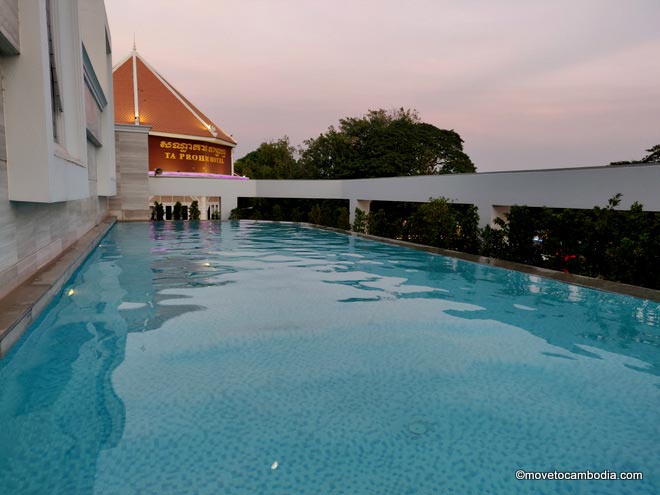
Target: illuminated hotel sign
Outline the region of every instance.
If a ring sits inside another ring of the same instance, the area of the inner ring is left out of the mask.
[[[225,174],[231,174],[231,147],[209,142],[156,136],[149,136],[149,170],[155,170],[159,167],[162,171],[175,172],[191,172]]]

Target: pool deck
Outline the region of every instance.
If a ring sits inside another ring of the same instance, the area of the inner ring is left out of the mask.
[[[27,329],[38,317],[70,277],[99,243],[102,238],[116,222],[115,217],[108,217],[85,234],[65,250],[56,258],[19,286],[0,301],[0,360],[4,357]]]
[[[116,217],[109,217],[89,231],[54,260],[43,268],[0,301],[0,359],[7,355],[10,349],[37,318],[69,278],[82,263],[116,222]],[[660,302],[660,291],[611,281],[578,275],[501,260],[397,240],[306,223],[259,221],[271,223],[294,224],[410,248],[491,266],[512,270],[576,285]]]

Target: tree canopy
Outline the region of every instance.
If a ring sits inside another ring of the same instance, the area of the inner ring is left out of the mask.
[[[648,155],[643,158],[642,157],[642,162],[645,163],[660,163],[660,144],[658,144],[647,150]]]
[[[440,129],[430,124],[422,122],[415,111],[402,109],[392,111],[370,110],[365,116],[340,119],[338,128],[331,126],[327,132],[305,142],[306,147],[301,154],[301,162],[319,178],[332,178],[341,179],[474,172],[474,165],[463,149],[463,140],[455,131]]]
[[[236,173],[255,179],[294,179],[307,178],[296,157],[296,151],[295,147],[291,146],[288,137],[284,135],[281,139],[264,142],[256,149],[235,162],[234,169]]]
[[[396,110],[370,110],[365,116],[340,119],[338,128],[330,126],[327,131],[314,138],[305,141],[300,150],[300,159],[296,161],[296,150],[291,146],[287,137],[263,143],[255,150],[236,162],[235,170],[243,175],[257,179],[300,179],[304,178],[341,179],[437,174],[476,172],[475,166],[463,149],[463,141],[456,131],[440,129],[419,119],[416,111],[401,108]]]
[[[646,156],[639,160],[627,161],[623,161],[611,162],[610,165],[630,165],[642,163],[660,163],[660,144],[658,144],[646,150],[647,154]]]

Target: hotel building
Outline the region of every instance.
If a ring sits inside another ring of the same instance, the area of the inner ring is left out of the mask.
[[[193,200],[198,200],[202,218],[219,217],[220,201],[219,196],[193,195],[150,195],[148,184],[148,177],[171,177],[207,179],[243,179],[233,175],[233,150],[237,143],[229,134],[224,131],[176,89],[150,65],[135,50],[113,68],[115,122],[116,126],[118,181],[118,197],[111,202],[111,210],[121,220],[145,220],[150,218],[149,207],[156,201],[163,203],[167,219],[171,219],[173,204],[178,201],[183,205],[183,219],[187,218],[187,208]]]

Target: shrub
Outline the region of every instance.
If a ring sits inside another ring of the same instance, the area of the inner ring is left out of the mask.
[[[321,224],[321,218],[322,214],[320,206],[317,204],[313,205],[313,206],[308,214],[308,218],[310,222],[310,223],[317,224]]]
[[[367,232],[367,226],[368,214],[359,208],[355,208],[355,217],[354,222],[352,226],[352,230],[356,232],[365,233]]]
[[[193,200],[191,204],[189,211],[189,219],[192,220],[199,220],[200,218],[200,212],[198,202],[197,200]]]
[[[155,220],[160,221],[164,220],[164,208],[162,204],[156,201],[154,201],[154,209],[152,213],[152,219],[154,219],[154,213],[155,215]]]
[[[182,210],[182,204],[178,201],[174,204],[173,211],[173,220],[181,220]]]
[[[336,227],[340,229],[346,230],[350,230],[351,227],[349,217],[349,213],[347,208],[343,207],[340,207],[336,209],[337,214]]]

